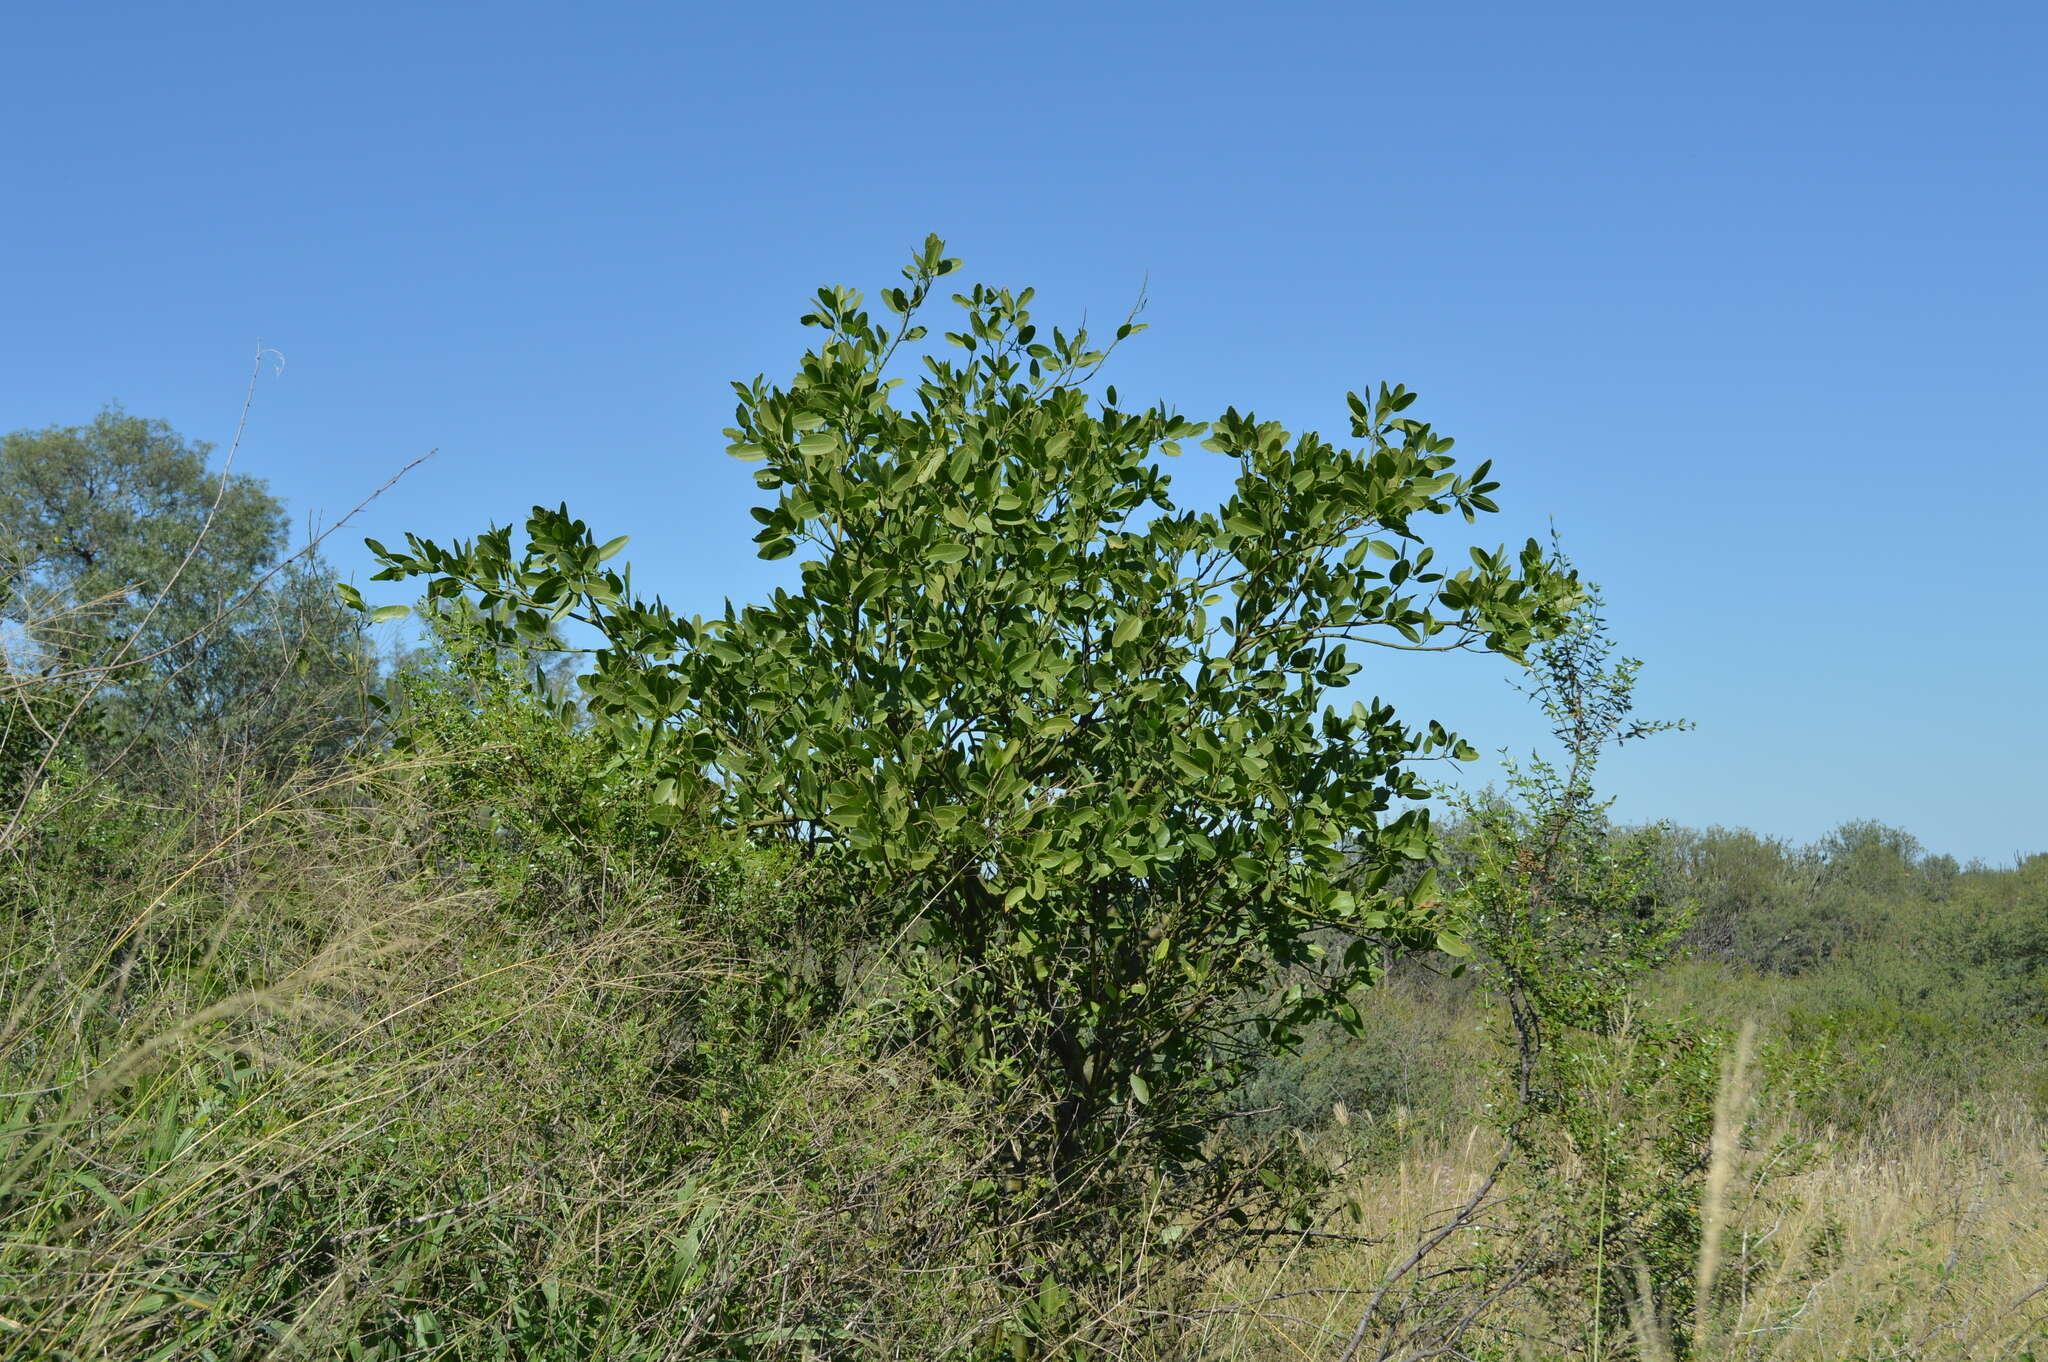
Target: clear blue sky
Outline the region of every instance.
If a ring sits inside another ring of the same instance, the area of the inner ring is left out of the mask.
[[[1504,480],[1497,542],[1557,525],[1582,566],[1606,585],[1618,637],[1648,662],[1642,709],[1699,723],[1610,760],[1624,816],[1747,826],[1805,840],[1848,818],[1881,818],[1965,859],[2048,849],[2042,384],[2048,352],[2048,11],[2036,4],[1510,5],[77,5],[12,6],[0,102],[6,207],[0,213],[0,430],[85,421],[108,399],[225,445],[259,340],[289,361],[262,380],[239,467],[266,477],[301,516],[333,518],[413,456],[440,451],[361,519],[362,533],[458,535],[563,499],[604,534],[631,533],[636,574],[682,607],[708,610],[780,578],[750,555],[750,478],[721,453],[733,377],[786,374],[807,336],[793,321],[814,285],[887,283],[918,238],[939,230],[975,278],[1040,287],[1043,317],[1120,315],[1149,275],[1151,329],[1120,353],[1114,380],[1199,418],[1232,403],[1300,427],[1343,430],[1343,392],[1384,377],[1421,389],[1423,413]],[[1541,730],[1494,667],[1456,661],[1366,681],[1490,747],[1528,747]],[[1222,472],[1189,457],[1177,469],[1191,500]],[[355,535],[332,553],[345,572],[367,570]]]

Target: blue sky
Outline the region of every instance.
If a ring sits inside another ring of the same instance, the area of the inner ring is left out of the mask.
[[[1119,352],[1111,379],[1199,418],[1232,404],[1301,428],[1342,431],[1344,392],[1384,378],[1422,391],[1421,413],[1499,470],[1504,510],[1490,543],[1557,527],[1584,570],[1604,583],[1619,640],[1647,661],[1641,709],[1700,725],[1613,756],[1605,773],[1625,817],[1748,826],[1805,841],[1851,817],[1904,825],[1931,848],[1999,863],[2048,846],[2041,527],[2048,502],[2040,397],[2048,339],[2048,11],[2033,5],[766,6],[102,5],[16,6],[0,103],[7,206],[0,217],[0,430],[85,421],[109,399],[225,445],[259,341],[286,357],[261,378],[240,459],[305,517],[333,519],[413,457],[439,451],[359,520],[361,534],[456,536],[564,499],[605,536],[630,532],[637,579],[703,611],[784,578],[751,556],[751,479],[722,453],[732,377],[785,376],[808,336],[794,321],[817,284],[881,285],[934,229],[978,280],[1039,287],[1041,320],[1118,317],[1148,280],[1150,329]],[[1494,748],[1535,744],[1542,728],[1494,663],[1430,658],[1363,683]],[[1187,502],[1220,489],[1225,469],[1191,455],[1174,469]],[[359,577],[368,561],[352,534],[331,555]]]

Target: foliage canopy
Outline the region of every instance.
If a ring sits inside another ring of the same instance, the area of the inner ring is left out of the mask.
[[[331,682],[355,672],[359,629],[333,597],[330,573],[309,554],[286,560],[287,520],[283,506],[256,477],[209,471],[210,444],[188,441],[163,421],[138,417],[113,405],[86,425],[18,431],[0,437],[0,617],[15,629],[16,666],[88,688],[115,733],[152,740],[206,738],[261,746],[304,729],[311,721],[279,696],[282,678]]]

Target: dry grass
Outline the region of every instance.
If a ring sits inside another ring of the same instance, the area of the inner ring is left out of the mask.
[[[1526,1248],[1513,1173],[1501,1179],[1498,1199],[1427,1261],[1415,1291],[1389,1295],[1365,1337],[1359,1357],[1581,1358],[1668,1357],[1690,1340],[1692,1357],[1773,1362],[1844,1362],[1848,1359],[2017,1359],[2034,1357],[2048,1340],[2048,1125],[2021,1108],[1958,1113],[1913,1143],[1751,1137],[1717,1158],[1705,1191],[1715,1253],[1699,1265],[1712,1282],[1709,1307],[1690,1320],[1654,1320],[1636,1309],[1638,1339],[1597,1336],[1589,1310],[1549,1310],[1516,1270]],[[1477,1127],[1460,1143],[1414,1143],[1393,1167],[1356,1178],[1347,1189],[1363,1211],[1359,1242],[1304,1240],[1215,1282],[1205,1354],[1241,1360],[1335,1357],[1382,1283],[1493,1171],[1498,1139]],[[1451,1307],[1472,1313],[1462,1343],[1440,1354],[1406,1338],[1418,1315]],[[1657,1288],[1629,1266],[1612,1283],[1641,1299]],[[1570,1300],[1590,1302],[1590,1282]]]
[[[720,1201],[688,1160],[656,1168],[671,1113],[650,1099],[666,1049],[658,1028],[672,1004],[725,971],[684,926],[624,894],[586,926],[513,930],[489,896],[448,882],[414,844],[400,764],[256,794],[231,783],[186,806],[138,810],[95,790],[32,810],[32,842],[50,848],[11,884],[0,922],[0,1358],[218,1358],[323,1356],[349,1339],[362,1357],[395,1357],[497,1335],[500,1354],[582,1356],[610,1327],[592,1298],[640,1289],[649,1275],[682,1326],[691,1314],[673,1284],[709,1274],[709,1228]]]

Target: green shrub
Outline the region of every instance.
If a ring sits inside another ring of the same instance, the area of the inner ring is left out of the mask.
[[[953,262],[933,237],[882,299],[893,316],[877,322],[850,289],[822,289],[804,322],[823,333],[787,386],[740,382],[731,453],[759,464],[761,556],[805,554],[801,588],[705,622],[639,597],[583,522],[537,507],[517,553],[508,527],[448,548],[417,538],[382,556],[384,579],[424,578],[431,601],[464,601],[495,649],[550,649],[572,621],[595,645],[580,685],[591,737],[660,818],[709,824],[790,849],[840,887],[842,918],[804,928],[822,950],[872,946],[871,977],[897,981],[898,1043],[933,1055],[939,1073],[1030,1119],[999,1134],[1021,1192],[1001,1215],[1051,1225],[1090,1240],[1103,1219],[1166,1196],[1192,1207],[1246,1180],[1206,1143],[1257,1050],[1288,1047],[1318,1017],[1358,1022],[1351,991],[1374,978],[1384,952],[1464,947],[1437,896],[1407,871],[1431,850],[1427,813],[1390,806],[1427,795],[1413,763],[1470,749],[1438,723],[1409,726],[1378,702],[1337,709],[1329,693],[1362,671],[1352,646],[1491,651],[1512,658],[1557,627],[1577,591],[1572,573],[1540,552],[1472,549],[1464,567],[1440,568],[1419,530],[1431,517],[1492,512],[1488,464],[1463,474],[1400,387],[1348,398],[1349,449],[1229,410],[1210,427],[1086,391],[1108,351],[1031,320],[1030,294],[978,285],[958,295],[960,363],[928,358],[903,402],[890,364],[926,333],[913,319]],[[1158,458],[1207,433],[1202,448],[1235,464],[1233,491],[1213,512],[1180,508]],[[846,990],[823,962],[804,983],[829,1012]]]

